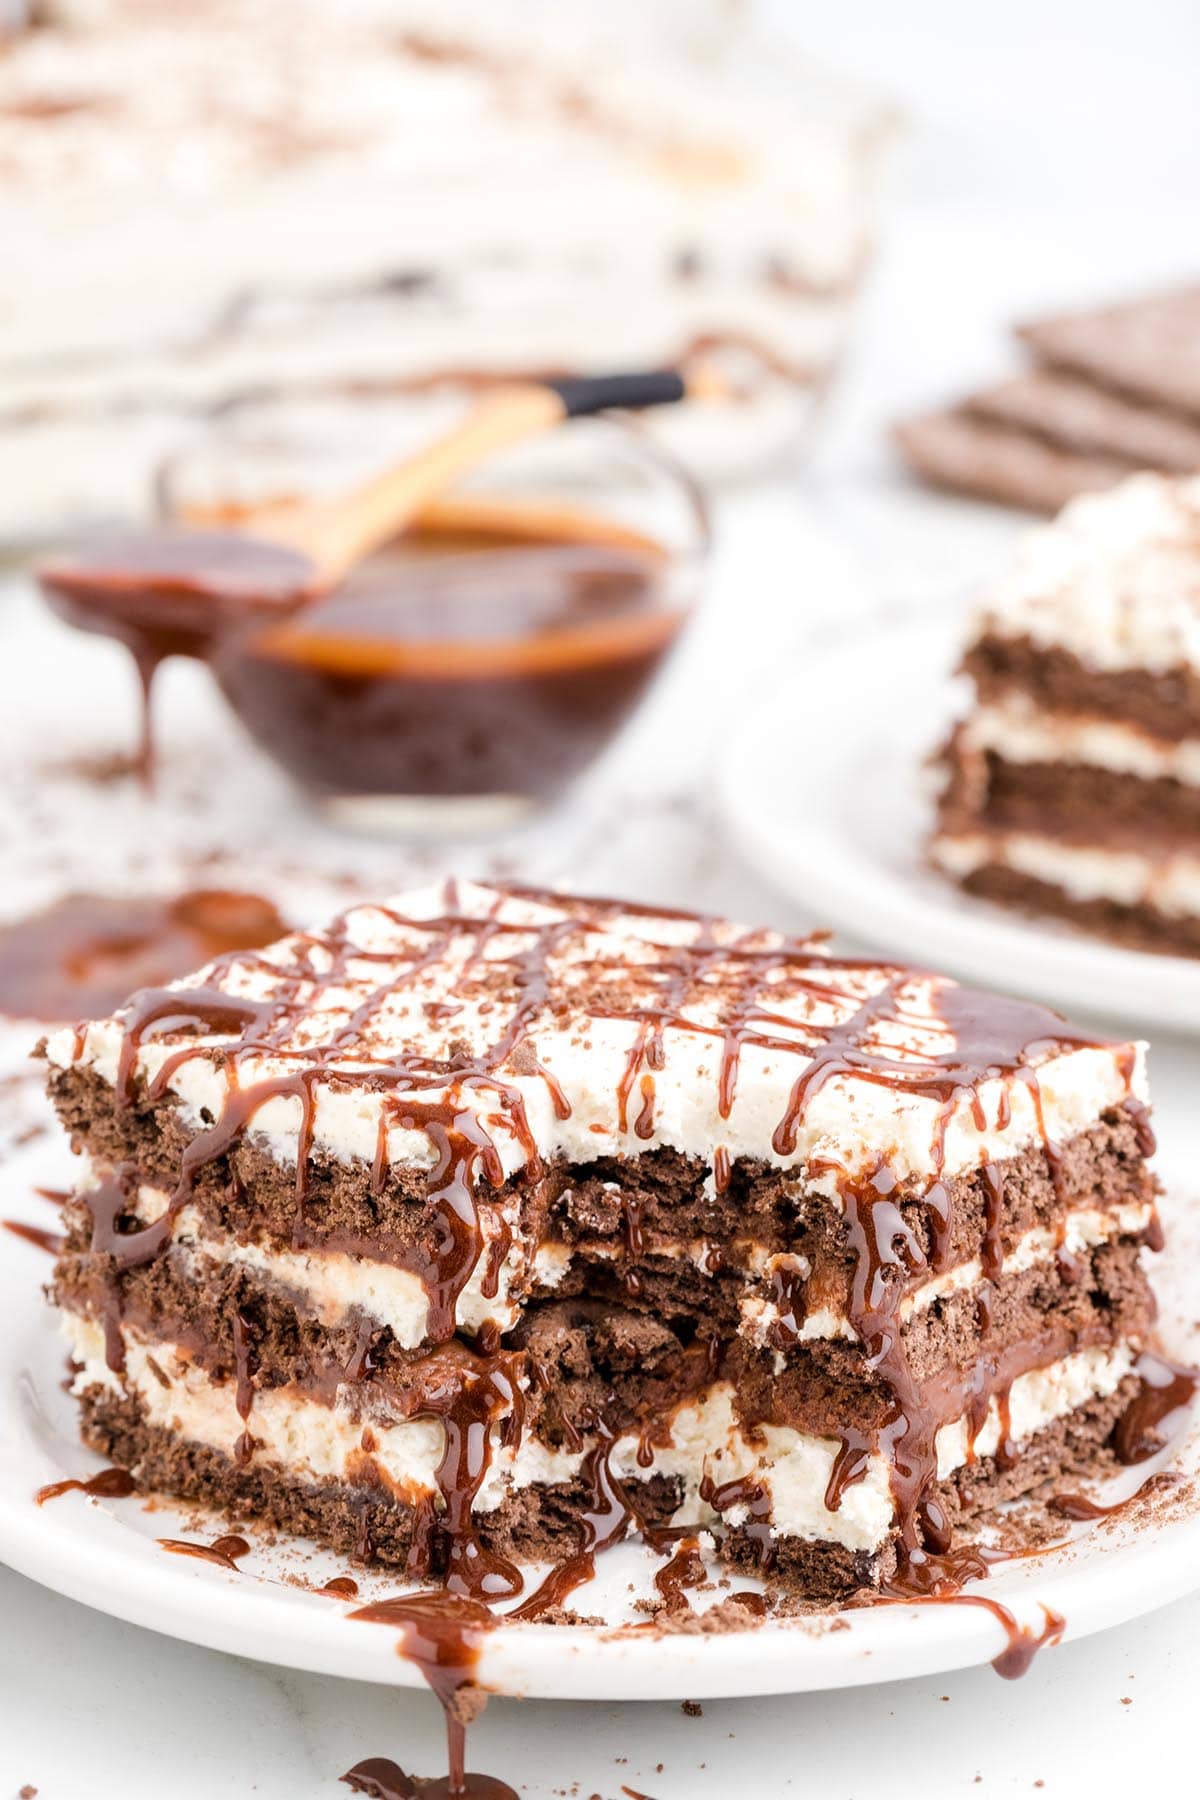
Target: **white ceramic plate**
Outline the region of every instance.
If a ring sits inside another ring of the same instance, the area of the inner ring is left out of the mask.
[[[62,1391],[63,1348],[40,1291],[49,1267],[45,1253],[0,1230],[0,1559],[48,1586],[121,1619],[202,1645],[304,1670],[386,1683],[420,1685],[419,1673],[396,1654],[394,1632],[347,1618],[347,1605],[311,1591],[346,1567],[310,1545],[255,1546],[236,1574],[161,1550],[159,1537],[210,1539],[222,1530],[221,1521],[139,1498],[95,1502],[74,1491],[38,1508],[32,1497],[41,1485],[69,1476],[86,1476],[103,1465],[78,1445],[73,1405]],[[613,1621],[606,1627],[519,1626],[495,1631],[484,1644],[478,1679],[498,1692],[546,1697],[655,1700],[795,1692],[920,1675],[989,1661],[1005,1647],[1002,1628],[975,1606],[886,1607],[825,1618],[768,1623],[745,1633],[664,1636],[648,1629],[621,1634],[619,1622],[637,1622],[627,1584],[648,1595],[659,1559],[631,1544],[601,1556],[601,1579],[574,1599],[581,1613]],[[1134,1508],[1051,1555],[1000,1567],[982,1590],[1009,1606],[1019,1620],[1041,1631],[1044,1604],[1066,1617],[1069,1639],[1120,1623],[1200,1585],[1200,1512],[1182,1503],[1152,1521]],[[32,1184],[66,1181],[68,1156],[44,1143],[7,1163],[0,1174],[0,1216],[52,1224],[51,1208],[31,1195]],[[1159,1284],[1172,1346],[1196,1354],[1181,1323],[1200,1314],[1186,1281],[1198,1253],[1178,1228]],[[1200,1472],[1199,1419],[1171,1457],[1173,1466]],[[356,1573],[364,1601],[398,1589],[396,1581]],[[1114,1495],[1134,1487],[1155,1466],[1147,1464],[1114,1487]],[[1200,1212],[1192,1208],[1191,1241],[1200,1239]]]
[[[727,832],[757,872],[804,906],[814,925],[827,925],[912,961],[948,970],[978,983],[1027,993],[1064,1008],[1125,1019],[1139,1032],[1154,1028],[1200,1032],[1200,961],[1145,954],[1110,945],[1054,922],[1031,920],[962,893],[924,864],[922,851],[932,817],[923,765],[964,703],[964,693],[948,675],[960,651],[961,614],[871,628],[833,648],[817,651],[746,712],[745,723],[719,761],[716,796]]]

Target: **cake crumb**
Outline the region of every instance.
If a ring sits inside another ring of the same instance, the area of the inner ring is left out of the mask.
[[[703,1716],[703,1710],[701,1705],[697,1702],[690,1700],[685,1700],[681,1702],[681,1710],[687,1717],[698,1718]]]
[[[18,1795],[18,1800],[34,1800],[38,1793],[37,1787],[31,1784],[25,1784],[20,1789]]]

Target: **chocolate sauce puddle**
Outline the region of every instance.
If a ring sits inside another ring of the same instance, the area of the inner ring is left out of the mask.
[[[420,1800],[421,1790],[417,1779],[412,1779],[395,1763],[389,1759],[372,1757],[361,1761],[339,1778],[355,1792],[369,1796],[371,1800]]]
[[[359,1591],[358,1584],[352,1577],[333,1577],[316,1591],[321,1594],[340,1599],[348,1600],[357,1599]]]
[[[438,1590],[394,1597],[363,1607],[348,1615],[353,1619],[388,1625],[399,1630],[398,1652],[418,1669],[442,1705],[447,1731],[448,1775],[437,1779],[413,1778],[387,1759],[372,1758],[357,1764],[341,1778],[357,1792],[377,1795],[387,1800],[518,1800],[514,1790],[500,1779],[465,1770],[465,1720],[484,1639],[498,1622],[483,1601]]]
[[[128,1471],[117,1467],[113,1467],[101,1471],[89,1478],[67,1478],[41,1487],[35,1494],[35,1503],[40,1506],[70,1491],[78,1491],[95,1498],[125,1498],[137,1492],[136,1480]]]
[[[158,1540],[160,1548],[170,1553],[206,1561],[225,1569],[237,1572],[239,1559],[249,1553],[251,1547],[245,1538],[237,1534],[225,1534],[206,1544],[191,1541],[165,1538]]]
[[[139,987],[162,984],[231,951],[260,948],[284,935],[288,927],[272,903],[258,895],[221,890],[197,889],[173,896],[69,894],[38,913],[0,927],[0,1012],[10,1017],[60,1023],[109,1014]]]

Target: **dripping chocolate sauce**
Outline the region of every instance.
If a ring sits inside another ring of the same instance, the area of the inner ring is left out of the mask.
[[[991,1661],[991,1667],[1005,1680],[1019,1679],[1027,1673],[1040,1649],[1059,1643],[1066,1628],[1066,1620],[1060,1615],[1043,1604],[1044,1626],[1040,1633],[1032,1632],[1029,1627],[1020,1625],[1008,1608],[988,1596],[961,1593],[953,1597],[953,1603],[975,1605],[986,1609],[1005,1630],[1007,1641],[1005,1649]]]
[[[518,1800],[513,1788],[496,1778],[466,1771],[464,1704],[468,1690],[475,1686],[483,1642],[498,1621],[482,1601],[440,1590],[399,1596],[373,1603],[350,1614],[353,1619],[386,1625],[399,1631],[398,1652],[418,1669],[442,1706],[447,1732],[448,1775],[437,1780],[413,1779],[387,1759],[373,1758],[357,1764],[341,1778],[357,1792],[381,1795],[384,1800],[476,1800]]]
[[[532,1621],[563,1605],[576,1588],[593,1579],[596,1553],[623,1539],[636,1518],[631,1498],[611,1469],[610,1458],[614,1437],[606,1420],[600,1418],[590,1423],[598,1439],[584,1454],[580,1474],[589,1491],[589,1501],[578,1522],[579,1542],[575,1553],[554,1566],[532,1594],[506,1615],[512,1621]]]
[[[253,613],[268,616],[294,607],[312,584],[314,569],[308,557],[238,532],[159,532],[99,542],[73,554],[46,559],[37,571],[42,591],[51,608],[76,628],[115,639],[128,649],[137,671],[141,701],[141,727],[137,766],[144,783],[150,783],[153,764],[151,717],[152,688],[159,668],[170,656],[207,657],[221,634]]]
[[[235,1312],[232,1321],[232,1334],[235,1364],[235,1407],[243,1428],[235,1446],[234,1457],[239,1466],[244,1467],[252,1460],[256,1442],[248,1429],[255,1391],[254,1328],[241,1312]]]
[[[966,1581],[985,1579],[995,1564],[1020,1559],[1023,1554],[1041,1554],[1041,1550],[1029,1553],[1015,1552],[974,1544],[951,1548],[949,1535],[936,1515],[927,1522],[928,1533],[939,1548],[918,1549],[880,1589],[881,1599],[866,1604],[883,1604],[975,1606],[988,1612],[1005,1631],[1005,1647],[990,1663],[1003,1679],[1014,1680],[1026,1674],[1039,1650],[1059,1643],[1067,1626],[1064,1617],[1043,1605],[1044,1625],[1040,1634],[1021,1624],[1009,1608],[990,1595],[963,1592]]]

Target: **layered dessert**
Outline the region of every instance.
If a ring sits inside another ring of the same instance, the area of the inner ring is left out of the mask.
[[[260,951],[221,957],[189,980],[141,992],[113,1016],[47,1040],[51,1094],[83,1162],[54,1279],[86,1440],[156,1490],[201,1501],[489,1600],[520,1592],[530,1557],[585,1573],[594,1551],[628,1532],[707,1527],[725,1559],[819,1602],[934,1577],[960,1525],[1054,1477],[1100,1465],[1135,1395],[1154,1310],[1141,1255],[1157,1234],[1141,1048],[1087,1037],[1051,1012],[908,968],[836,957],[825,944],[698,916],[528,890],[450,883],[351,911]]]
[[[1200,955],[1200,480],[1139,475],[1105,495],[1074,501],[1053,524],[1031,535],[1013,570],[986,599],[962,664],[974,685],[975,704],[942,753],[944,783],[931,853],[937,865],[973,893],[1061,917],[1140,948]]]

